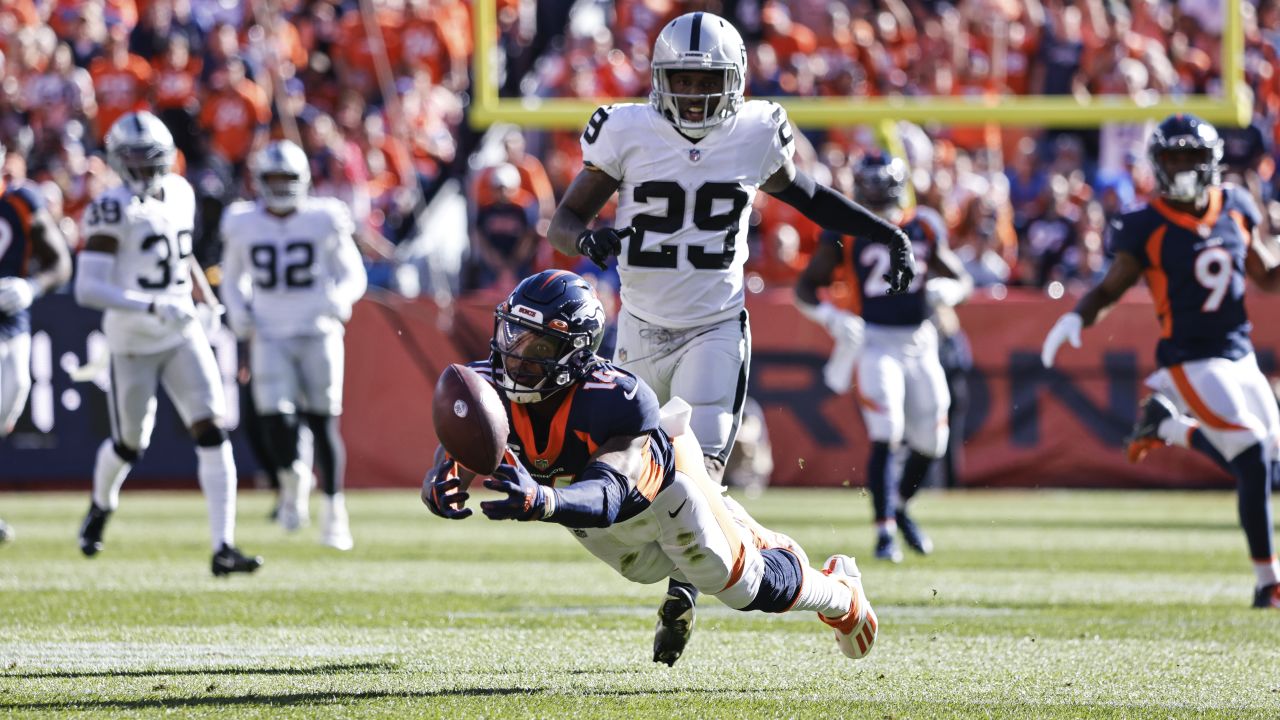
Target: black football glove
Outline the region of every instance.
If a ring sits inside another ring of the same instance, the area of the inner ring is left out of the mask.
[[[915,259],[910,240],[902,230],[895,228],[895,235],[888,243],[890,254],[890,266],[888,272],[882,277],[889,284],[888,295],[906,293],[916,274]]]
[[[634,228],[630,227],[619,228],[602,228],[595,230],[584,230],[577,239],[576,248],[580,254],[587,257],[603,270],[607,268],[607,262],[610,256],[621,254],[622,248],[621,241],[634,233]]]
[[[485,487],[507,495],[507,499],[481,502],[482,511],[490,520],[516,520],[525,521],[542,519],[546,507],[547,499],[550,489],[539,484],[531,477],[523,466],[518,463],[514,465],[506,464],[500,465],[484,483]]]
[[[424,481],[421,496],[423,502],[434,514],[449,519],[463,519],[470,516],[473,511],[463,506],[469,497],[467,492],[460,489],[461,480],[450,472],[454,469],[454,460],[446,460],[429,471]]]

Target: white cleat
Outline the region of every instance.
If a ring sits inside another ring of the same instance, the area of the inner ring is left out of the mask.
[[[849,612],[840,618],[827,618],[819,613],[819,619],[834,629],[836,641],[842,653],[852,659],[861,659],[871,651],[877,635],[878,619],[863,589],[859,571],[853,558],[845,555],[833,555],[824,564],[823,573],[848,586],[853,594]]]
[[[295,532],[310,524],[309,511],[305,506],[300,506],[296,503],[292,502],[285,502],[280,505],[277,517],[277,521],[283,529],[289,532]]]
[[[339,495],[332,497],[326,497],[322,511],[321,520],[321,544],[342,551],[352,550],[354,543],[349,527],[349,519],[343,498]]]

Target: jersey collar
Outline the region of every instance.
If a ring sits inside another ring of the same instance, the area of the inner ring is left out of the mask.
[[[1203,216],[1199,216],[1174,209],[1165,202],[1163,198],[1157,197],[1153,202],[1153,207],[1163,216],[1172,223],[1197,234],[1203,237],[1208,237],[1219,218],[1223,204],[1223,191],[1221,187],[1208,188],[1209,196],[1208,206]]]

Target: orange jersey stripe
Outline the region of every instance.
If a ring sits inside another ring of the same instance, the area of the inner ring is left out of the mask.
[[[636,488],[647,500],[652,501],[656,496],[661,488],[664,477],[664,469],[657,461],[651,451],[651,440],[645,442],[642,452],[642,469],[639,476],[636,480]]]
[[[1223,191],[1220,187],[1209,188],[1209,200],[1208,207],[1204,215],[1200,217],[1171,208],[1162,198],[1157,197],[1152,203],[1154,208],[1169,221],[1194,233],[1199,233],[1200,227],[1212,227],[1217,221],[1223,205]]]
[[[1179,392],[1200,421],[1212,428],[1219,430],[1247,430],[1243,427],[1230,422],[1215,413],[1199,395],[1192,384],[1184,369],[1180,364],[1168,368]]]
[[[574,385],[569,391],[553,417],[548,434],[546,449],[539,451],[536,442],[536,437],[527,410],[523,405],[516,403],[510,404],[513,423],[518,436],[524,446],[526,455],[533,461],[542,460],[549,463],[557,459],[562,449],[567,429],[568,417],[578,385]]]
[[[1172,319],[1171,306],[1168,293],[1168,278],[1161,264],[1163,242],[1167,229],[1167,225],[1161,225],[1149,237],[1146,244],[1146,250],[1150,266],[1144,274],[1156,308],[1157,316],[1161,326],[1161,338],[1168,338],[1172,336]]]

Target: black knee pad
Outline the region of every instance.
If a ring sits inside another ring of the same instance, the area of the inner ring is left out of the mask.
[[[216,447],[227,441],[229,437],[226,430],[217,426],[209,426],[198,433],[195,438],[196,445],[200,447]]]
[[[130,464],[134,464],[142,458],[143,450],[135,450],[128,447],[119,442],[113,442],[113,449],[119,458]]]

